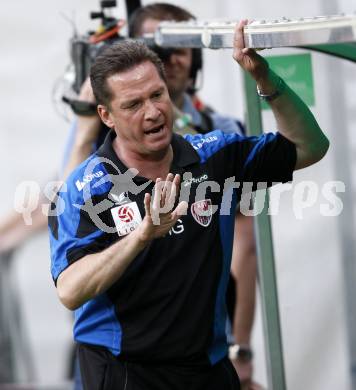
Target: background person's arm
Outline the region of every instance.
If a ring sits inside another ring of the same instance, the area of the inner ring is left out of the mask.
[[[45,230],[47,227],[47,216],[42,207],[47,206],[48,200],[41,196],[37,207],[31,214],[32,221],[31,225],[26,225],[22,213],[12,211],[1,220],[0,227],[0,253],[8,252],[15,249],[38,232]],[[73,143],[71,144],[68,158],[63,169],[61,180],[65,180],[71,172],[93,152],[93,145],[97,140],[100,129],[101,120],[97,114],[83,116],[77,116],[77,120],[75,126],[75,134]],[[95,102],[89,78],[83,84],[78,99],[91,103]]]
[[[253,217],[244,215],[239,211],[235,218],[235,226],[234,243],[231,268],[231,271],[236,282],[236,297],[234,315],[232,326],[232,332],[236,343],[241,346],[250,347],[250,343],[254,319],[255,307],[256,276],[257,268],[256,247],[255,243]],[[253,363],[252,359],[242,359],[238,358],[232,360],[240,379],[241,385],[243,389],[248,389],[252,382],[253,370]]]
[[[32,221],[30,225],[27,225],[24,220],[23,214],[12,210],[8,215],[4,217],[0,225],[0,254],[14,250],[35,234],[43,230],[47,227],[47,216],[43,212],[42,208],[47,202],[45,198],[41,197],[38,205],[36,208],[31,214]]]
[[[81,163],[92,154],[94,150],[93,146],[96,142],[98,138],[100,130],[101,122],[99,115],[95,113],[91,115],[76,115],[77,119],[75,125],[75,133],[73,143],[69,152],[68,159],[63,169],[62,180],[66,180],[70,173]],[[89,79],[88,77],[82,85],[78,99],[89,103],[95,103],[95,100]]]

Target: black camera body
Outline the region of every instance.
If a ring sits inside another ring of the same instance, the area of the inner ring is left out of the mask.
[[[83,84],[89,75],[91,66],[94,62],[96,57],[108,46],[119,40],[126,39],[126,37],[120,35],[120,31],[126,21],[117,19],[111,16],[107,15],[106,9],[115,7],[117,3],[116,0],[100,0],[101,11],[97,12],[90,12],[90,19],[101,19],[101,25],[97,31],[90,31],[84,35],[79,36],[75,34],[70,41],[70,53],[73,66],[74,76],[72,87],[73,92],[78,95]],[[95,105],[67,97],[63,95],[62,99],[65,103],[69,104],[74,112],[79,115],[91,115],[97,111]],[[192,64],[190,77],[193,81],[191,91],[192,95],[196,90],[196,84],[197,76],[202,67],[202,50],[195,47],[192,51]],[[175,48],[165,48],[157,46],[150,38],[145,42],[163,61],[167,61],[176,50]],[[140,1],[132,0],[128,0],[126,5],[132,8],[127,10],[129,15],[140,6]]]
[[[73,89],[78,95],[82,85],[88,76],[90,72],[90,68],[98,54],[106,47],[111,44],[118,40],[122,39],[124,38],[118,35],[104,41],[99,42],[95,43],[90,42],[89,36],[87,37],[76,37],[72,38],[71,43],[71,57],[74,69],[74,73],[75,75],[73,85]]]
[[[93,19],[101,18],[101,25],[98,32],[89,31],[85,36],[75,36],[71,39],[70,48],[71,59],[73,64],[75,77],[73,85],[73,90],[78,94],[83,83],[88,76],[90,71],[90,68],[96,57],[106,46],[114,42],[123,38],[120,34],[120,29],[124,23],[116,18],[106,15],[105,9],[115,7],[117,2],[114,0],[100,0],[101,12],[90,12],[90,18]]]
[[[90,12],[90,18],[93,19],[101,18],[101,23],[97,31],[90,31],[83,35],[79,35],[75,34],[70,41],[70,53],[73,70],[74,79],[71,88],[74,95],[78,95],[83,84],[89,75],[91,66],[100,52],[108,46],[121,39],[125,39],[120,34],[120,30],[125,23],[124,21],[115,18],[108,15],[105,10],[116,6],[116,0],[100,0],[101,12]],[[92,103],[86,102],[64,95],[61,100],[70,106],[74,113],[78,115],[93,115],[96,111],[96,105]]]

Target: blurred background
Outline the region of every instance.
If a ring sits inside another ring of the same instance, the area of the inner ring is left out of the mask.
[[[289,390],[310,389],[340,389],[351,390],[349,349],[350,335],[347,331],[349,308],[347,302],[354,299],[345,288],[345,282],[355,261],[354,242],[354,182],[352,172],[355,166],[356,124],[356,65],[321,54],[311,53],[311,65],[314,100],[312,110],[332,143],[326,158],[316,165],[296,174],[293,188],[302,181],[314,181],[319,191],[314,201],[298,213],[293,208],[293,190],[281,194],[280,213],[272,218],[282,334],[287,386]],[[73,34],[73,24],[80,35],[96,28],[98,22],[89,19],[89,12],[99,10],[99,0],[38,0],[30,1],[2,1],[0,17],[1,53],[0,70],[0,93],[1,111],[0,142],[1,189],[0,218],[4,218],[14,207],[16,191],[22,181],[37,181],[42,192],[47,181],[53,179],[58,171],[70,126],[70,113],[55,102],[54,88],[70,62],[69,41]],[[32,381],[45,388],[66,388],[72,342],[72,315],[58,301],[55,288],[51,279],[48,240],[46,233],[41,233],[15,250],[11,262],[11,272],[7,274],[18,295],[18,303],[15,308],[21,317],[24,338],[28,343],[27,368],[17,367],[22,372],[30,370]],[[293,18],[355,11],[355,4],[350,0],[309,1],[271,0],[168,1],[188,9],[199,18],[225,18],[276,19],[284,16]],[[239,69],[231,57],[231,50],[204,50],[204,72],[199,96],[220,112],[240,118],[244,117],[243,83]],[[253,338],[255,379],[267,387],[263,331],[260,306],[257,307]],[[329,181],[345,182],[345,192],[338,194],[343,203],[343,209],[339,216],[321,216],[321,206],[327,202],[321,188]],[[262,55],[275,56],[308,53],[299,49],[263,50]],[[265,130],[276,130],[270,111],[264,111],[263,117]],[[118,0],[118,6],[111,11],[116,17],[126,18],[125,1]],[[153,1],[141,1],[145,5]]]

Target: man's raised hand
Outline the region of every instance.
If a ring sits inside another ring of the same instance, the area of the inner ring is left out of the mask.
[[[266,60],[262,57],[253,49],[245,47],[244,36],[244,27],[248,24],[248,20],[242,20],[235,26],[234,40],[233,57],[240,65],[244,70],[250,73],[253,78],[257,81],[266,78],[268,73],[268,64]]]
[[[145,216],[141,224],[137,229],[141,240],[147,242],[153,239],[165,236],[181,216],[186,214],[188,205],[186,201],[180,202],[175,209],[174,206],[178,196],[180,185],[180,175],[174,175],[169,173],[165,181],[163,181],[159,178],[157,178],[152,197],[149,193],[145,194],[144,202],[145,210]]]

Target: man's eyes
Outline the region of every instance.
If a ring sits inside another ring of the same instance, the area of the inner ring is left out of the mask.
[[[128,110],[138,108],[140,104],[140,102],[136,101],[134,102],[132,102],[128,104],[123,107],[125,109],[130,109]]]
[[[122,108],[124,109],[133,110],[137,109],[142,105],[142,101],[134,101],[124,105]],[[163,91],[156,91],[158,92],[154,92],[151,96],[151,99],[156,100],[161,98],[163,94]]]
[[[152,98],[156,99],[161,97],[163,93],[162,91],[159,91],[155,92],[152,96]]]

